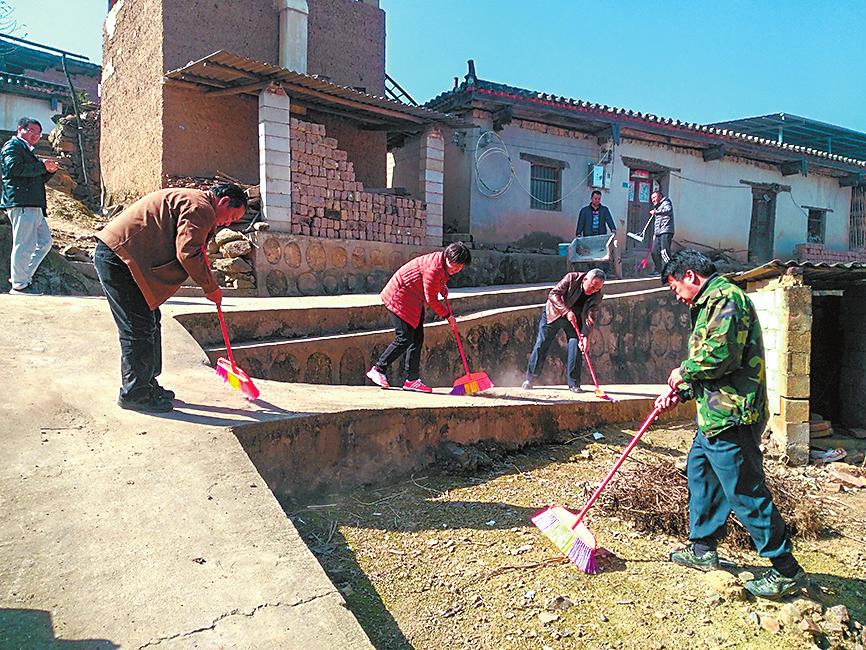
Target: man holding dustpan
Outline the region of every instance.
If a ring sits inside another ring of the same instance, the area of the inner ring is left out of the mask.
[[[533,383],[541,373],[546,356],[560,329],[564,329],[567,337],[567,360],[566,369],[568,389],[576,393],[583,392],[580,383],[580,354],[586,346],[588,332],[594,325],[595,317],[603,297],[603,287],[606,277],[601,269],[595,268],[585,273],[571,272],[567,274],[552,289],[540,317],[537,338],[529,360],[522,388],[529,389],[533,387]]]

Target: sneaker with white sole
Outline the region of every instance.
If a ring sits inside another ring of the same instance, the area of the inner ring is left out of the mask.
[[[432,388],[424,384],[420,379],[417,379],[413,381],[405,381],[403,385],[403,390],[410,391],[426,393],[433,393]]]
[[[36,296],[43,296],[42,292],[35,288],[32,283],[20,288],[14,288],[10,289],[9,294],[13,295]]]
[[[390,388],[390,386],[386,376],[381,372],[374,366],[366,373],[366,377],[367,377],[374,383],[384,389]]]

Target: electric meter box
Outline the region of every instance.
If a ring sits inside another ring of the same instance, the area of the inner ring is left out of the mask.
[[[606,187],[605,179],[606,177],[605,166],[600,164],[594,164],[590,163],[588,177],[590,186],[594,188],[602,188]]]

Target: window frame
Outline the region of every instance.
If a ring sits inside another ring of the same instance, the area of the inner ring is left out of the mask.
[[[562,173],[564,166],[552,164],[546,162],[530,161],[530,209],[562,212]],[[538,192],[538,184],[550,184],[550,194]],[[542,170],[551,175],[550,179],[540,177],[535,173]]]
[[[806,206],[807,214],[806,243],[826,244],[826,225],[828,209]],[[817,239],[813,239],[812,230],[812,224],[817,220],[820,225],[820,234],[816,235]]]

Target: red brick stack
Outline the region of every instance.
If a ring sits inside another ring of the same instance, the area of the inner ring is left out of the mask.
[[[334,239],[355,239],[415,245],[421,245],[424,240],[426,228],[426,204],[411,198],[365,192],[362,183],[355,180],[353,164],[347,160],[347,153],[337,148],[337,140],[326,136],[325,126],[292,118],[291,123],[292,220],[292,233],[302,235]]]
[[[866,262],[866,250],[856,250],[836,251],[828,250],[824,244],[814,243],[804,243],[795,245],[794,256],[797,261],[808,261],[833,263],[862,262]]]

